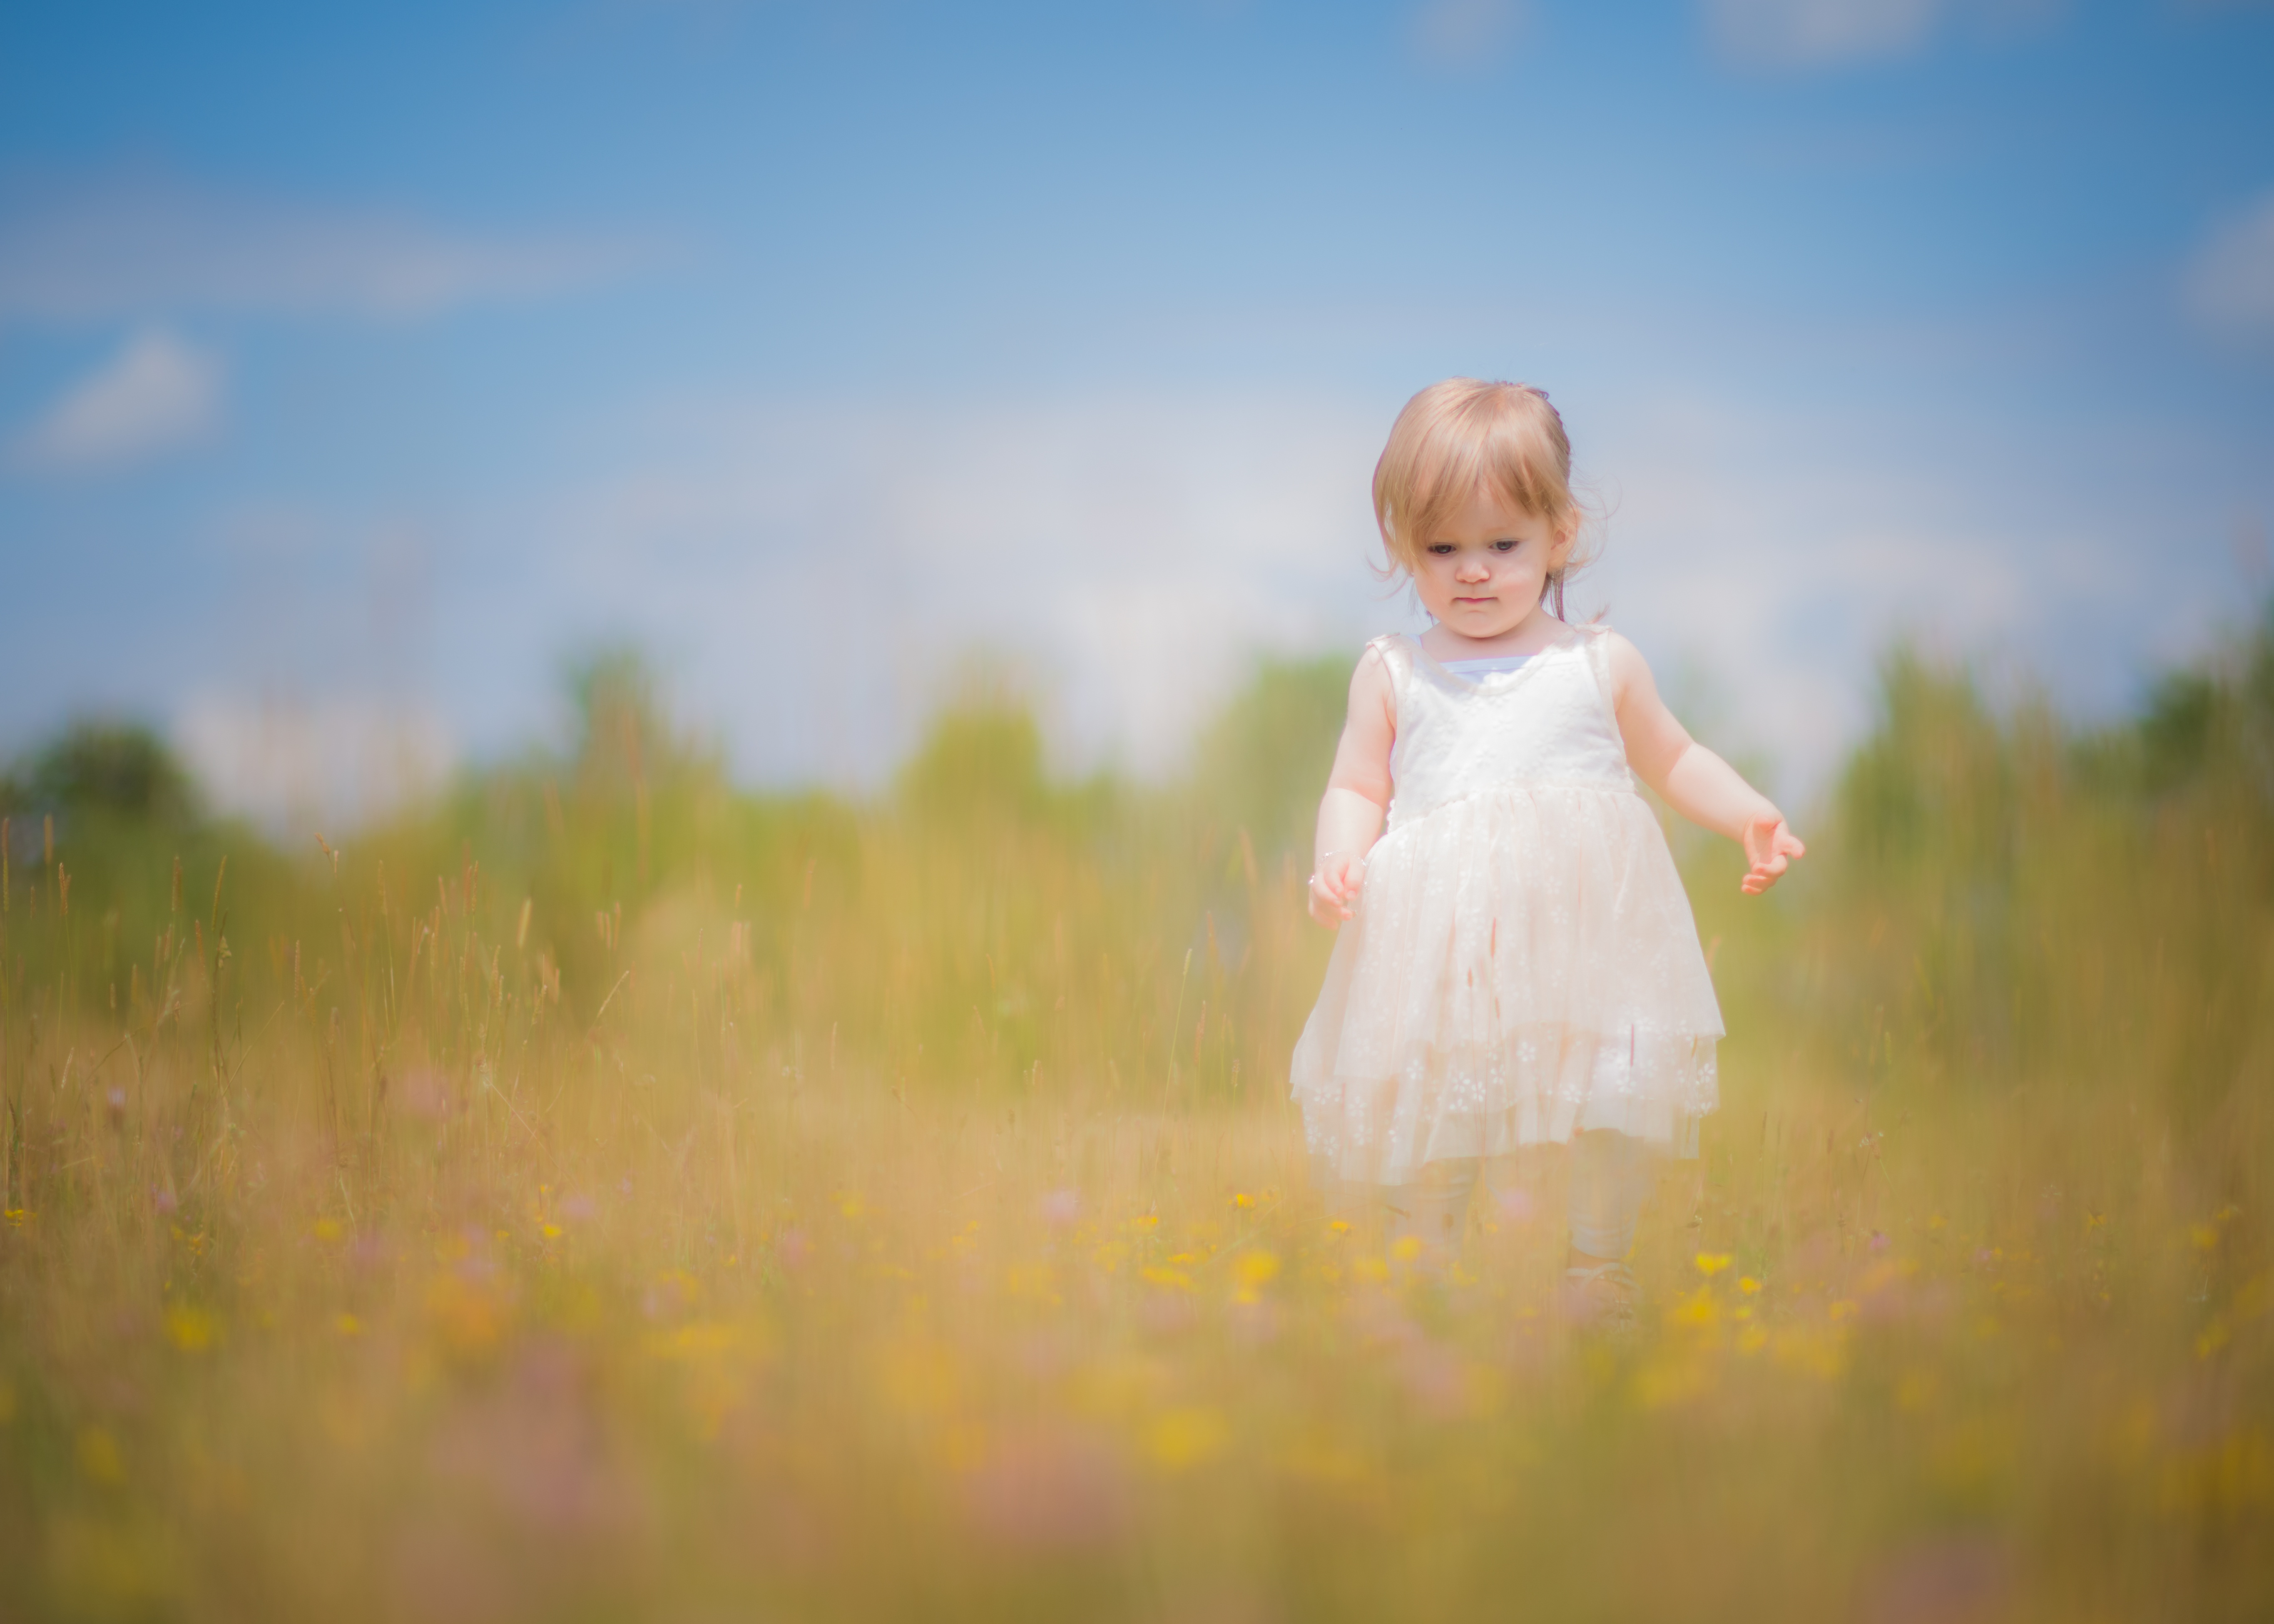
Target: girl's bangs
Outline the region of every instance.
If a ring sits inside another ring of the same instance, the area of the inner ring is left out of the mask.
[[[1571,506],[1551,447],[1540,444],[1540,435],[1526,432],[1527,425],[1504,420],[1489,424],[1480,437],[1446,433],[1432,438],[1413,468],[1407,512],[1395,515],[1407,548],[1419,547],[1422,537],[1450,520],[1480,485],[1524,513],[1561,522]]]

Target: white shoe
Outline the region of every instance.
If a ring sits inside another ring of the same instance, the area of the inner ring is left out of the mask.
[[[1636,1327],[1639,1286],[1625,1263],[1616,1260],[1590,1267],[1572,1266],[1565,1270],[1564,1308],[1567,1317],[1576,1324],[1595,1327],[1622,1339],[1631,1335]]]

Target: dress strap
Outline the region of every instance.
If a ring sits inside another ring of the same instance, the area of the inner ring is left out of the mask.
[[[1600,699],[1601,719],[1612,741],[1619,747],[1623,762],[1624,740],[1618,723],[1615,680],[1608,664],[1608,637],[1612,628],[1602,620],[1586,622],[1577,628],[1585,638],[1584,653]],[[1636,782],[1630,765],[1626,770],[1630,783]]]
[[[1585,647],[1587,660],[1607,700],[1613,695],[1612,679],[1608,658],[1608,636],[1610,629],[1606,622],[1591,620],[1577,628],[1585,640]]]
[[[1407,696],[1413,675],[1412,642],[1405,634],[1393,632],[1382,635],[1368,641],[1367,647],[1379,655],[1390,679],[1393,726],[1397,734],[1404,734],[1407,712]]]
[[[1412,646],[1405,634],[1392,632],[1372,638],[1366,646],[1379,655],[1390,676],[1394,693],[1402,695],[1413,670]]]

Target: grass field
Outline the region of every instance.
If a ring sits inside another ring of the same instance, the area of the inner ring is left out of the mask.
[[[588,671],[575,745],[471,778],[444,802],[346,845],[283,854],[164,795],[112,793],[54,751],[14,788],[0,935],[0,1615],[34,1619],[1335,1619],[2256,1620],[2274,1610],[2274,654],[2265,635],[2163,684],[2137,723],[2081,735],[2034,710],[1992,715],[1962,675],[1891,658],[1880,724],[1804,832],[1813,854],[1769,899],[1739,898],[1736,854],[1677,838],[1731,1033],[1702,1157],[1661,1177],[1635,1252],[1647,1323],[1632,1347],[1570,1328],[1555,1312],[1563,1240],[1556,1152],[1501,1170],[1454,1265],[1394,1253],[1308,1195],[1284,1071],[1329,944],[1301,915],[1298,853],[1337,720],[1337,664],[1264,669],[1171,790],[1050,780],[1020,712],[978,700],[945,716],[891,793],[872,804],[747,796],[666,726],[631,665]]]

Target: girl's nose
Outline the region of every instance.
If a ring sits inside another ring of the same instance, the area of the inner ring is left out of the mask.
[[[1489,578],[1490,569],[1487,561],[1479,557],[1472,556],[1463,560],[1457,572],[1457,578],[1465,582],[1481,582]]]

